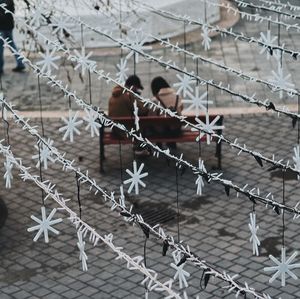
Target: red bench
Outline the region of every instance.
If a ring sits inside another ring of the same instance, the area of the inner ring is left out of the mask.
[[[100,172],[103,172],[103,162],[105,159],[105,145],[128,144],[132,144],[132,139],[124,137],[124,138],[116,136],[110,129],[105,129],[103,125],[100,129],[100,136],[99,140],[100,144]],[[191,131],[191,128],[182,128],[182,135],[175,137],[155,136],[147,137],[151,142],[155,143],[159,142],[163,143],[172,142],[180,143],[189,142],[196,142],[196,138],[199,136],[199,132],[195,132]],[[154,125],[162,127],[166,125],[177,124],[180,122],[179,120],[174,118],[162,116],[141,116],[139,121],[139,125],[141,129],[149,127]],[[134,128],[134,117],[110,117],[115,122],[123,124],[127,128]],[[217,142],[215,139],[216,143],[216,151],[215,155],[218,159],[218,168],[221,169],[221,142]],[[189,123],[198,124],[195,120],[195,116],[187,116],[186,119]],[[223,116],[220,116],[219,121],[215,124],[221,126],[223,123]],[[218,115],[210,115],[210,123],[214,118]],[[205,116],[201,116],[198,118],[205,122]],[[215,132],[220,135],[223,133],[221,129]],[[206,141],[206,134],[201,139],[201,141]]]

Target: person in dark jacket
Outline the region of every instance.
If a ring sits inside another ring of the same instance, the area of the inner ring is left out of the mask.
[[[0,7],[0,36],[5,39],[7,39],[11,47],[16,51],[18,51],[13,39],[14,19],[12,14],[8,12],[6,13],[5,9],[4,9]],[[4,42],[1,38],[0,41],[0,77],[3,73],[4,59]],[[12,70],[15,72],[21,72],[25,70],[25,66],[21,60],[19,55],[14,55],[17,63],[17,66]],[[6,4],[6,9],[14,13],[15,9],[13,0],[0,0],[0,4]]]

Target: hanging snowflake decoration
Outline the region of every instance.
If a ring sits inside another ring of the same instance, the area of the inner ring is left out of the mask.
[[[126,72],[130,69],[127,66],[127,59],[125,59],[121,58],[119,63],[117,65],[118,72],[116,74],[118,83],[124,84],[128,77]]]
[[[46,211],[44,206],[42,206],[41,209],[42,219],[39,219],[33,215],[32,214],[31,219],[38,223],[38,225],[28,228],[27,231],[30,232],[38,230],[38,231],[33,240],[35,242],[37,241],[42,234],[44,234],[44,238],[46,244],[47,243],[49,242],[48,234],[48,231],[52,231],[54,234],[58,235],[60,231],[58,231],[52,227],[52,226],[61,222],[63,222],[62,221],[61,217],[55,220],[51,220],[56,212],[56,208],[52,210],[48,217],[46,217]]]
[[[88,258],[85,252],[85,241],[83,241],[83,235],[81,231],[78,231],[77,233],[78,239],[77,246],[79,250],[79,259],[82,263],[82,270],[84,271],[88,271],[88,269],[87,262]]]
[[[176,272],[174,276],[174,280],[179,280],[179,286],[181,290],[183,287],[183,285],[186,289],[188,287],[187,278],[190,277],[190,273],[189,273],[183,269],[184,265],[184,263],[179,266],[177,266],[181,259],[182,258],[180,252],[175,251],[172,254],[174,261],[174,263],[171,263],[171,267],[176,270]]]
[[[300,171],[300,149],[299,145],[298,145],[294,147],[294,153],[293,160],[295,164],[294,165],[295,169],[298,171]]]
[[[51,156],[54,154],[52,152],[46,144],[42,143],[41,149],[39,149],[39,145],[35,144],[37,145],[34,146],[39,153],[35,155],[32,156],[32,159],[37,159],[37,162],[36,167],[39,167],[41,162],[42,164],[43,162],[43,166],[46,171],[48,168],[48,161],[52,162],[53,163],[57,160]],[[51,146],[53,145],[54,141],[48,138],[47,143]]]
[[[54,34],[58,34],[59,37],[62,38],[66,36],[67,34],[67,36],[71,35],[71,30],[70,32],[69,27],[73,24],[69,23],[68,24],[69,18],[65,16],[59,16],[61,17],[57,18],[54,17],[53,21],[50,26],[54,28],[53,29],[52,33]]]
[[[200,196],[202,195],[202,192],[204,185],[203,177],[200,175],[198,175],[198,178],[197,178],[195,183],[197,187],[197,195]],[[207,172],[205,166],[204,167],[204,162],[200,157],[198,163],[199,170],[206,173]]]
[[[280,63],[278,63],[278,72],[272,71],[272,73],[274,77],[271,80],[270,78],[270,82],[278,86],[273,88],[273,91],[280,91],[279,95],[281,100],[283,96],[283,92],[282,88],[289,89],[291,88],[292,89],[294,88],[294,84],[287,81],[290,79],[291,75],[292,74],[286,74],[288,75],[284,76],[283,71],[283,69]]]
[[[28,20],[30,20],[29,25],[33,27],[38,28],[43,24],[46,22],[45,8],[40,6],[41,3],[36,3],[35,7],[34,9],[30,9],[30,15],[28,16]]]
[[[252,213],[250,213],[250,222],[248,225],[251,233],[250,242],[251,244],[252,242],[253,255],[259,256],[259,252],[258,247],[260,246],[260,242],[257,236],[257,232],[260,226],[256,225],[256,213],[254,212]]]
[[[291,271],[290,270],[298,268],[300,268],[300,263],[298,264],[291,264],[297,255],[299,253],[295,252],[294,252],[292,256],[290,258],[286,259],[286,248],[282,246],[281,253],[281,261],[277,260],[274,256],[270,255],[269,254],[269,258],[276,264],[276,266],[270,267],[266,267],[265,266],[264,271],[268,272],[272,272],[276,271],[274,275],[270,278],[269,282],[272,283],[277,277],[281,277],[281,286],[285,287],[286,283],[286,278],[287,274],[296,280],[298,279],[296,275]]]
[[[261,48],[260,54],[267,52],[267,58],[269,61],[270,55],[270,48],[271,50],[273,45],[274,47],[275,42],[277,39],[277,37],[276,36],[272,37],[271,35],[271,31],[269,30],[268,29],[266,35],[262,32],[260,33],[260,37],[261,36],[259,40],[267,45],[263,45],[262,50]]]
[[[77,126],[81,125],[83,122],[83,120],[77,120],[79,112],[77,111],[74,116],[71,109],[70,111],[69,109],[69,116],[67,120],[65,117],[62,117],[62,119],[66,124],[66,126],[59,128],[59,132],[63,132],[65,131],[63,138],[63,142],[64,141],[69,137],[71,143],[72,142],[74,141],[74,133],[80,135],[80,131],[77,128]]]
[[[48,45],[45,48],[45,53],[40,53],[43,59],[37,62],[36,61],[36,65],[41,65],[41,73],[46,72],[47,74],[51,74],[52,68],[56,69],[57,71],[58,67],[55,63],[55,61],[57,61],[62,57],[58,56],[54,56],[55,52],[56,52],[56,48],[53,48],[51,51]]]
[[[185,99],[181,101],[185,104],[190,104],[185,110],[186,112],[191,110],[196,113],[194,114],[197,116],[199,116],[200,112],[203,111],[207,111],[207,104],[212,104],[212,101],[208,101],[207,98],[207,92],[204,92],[204,93],[200,95],[200,87],[198,86],[196,86],[194,94],[187,91],[187,95],[189,99]]]
[[[86,125],[85,130],[90,130],[92,139],[95,135],[99,136],[99,130],[101,127],[101,125],[98,120],[98,115],[95,111],[87,109],[85,109],[86,116],[82,118],[87,122],[87,127]]]
[[[139,58],[140,52],[143,53],[145,49],[146,50],[150,50],[153,48],[150,46],[144,46],[144,44],[148,41],[147,38],[148,37],[144,37],[142,32],[139,32],[135,30],[131,30],[128,35],[127,42],[130,46],[131,48],[129,53],[127,54],[126,59],[128,60],[133,56],[134,56],[135,62],[138,63],[139,63]],[[126,50],[128,50],[128,47],[123,46],[122,48]],[[133,34],[133,38],[132,36]]]
[[[13,165],[7,156],[6,161],[5,163],[4,161],[4,165],[5,171],[4,176],[3,176],[5,180],[5,184],[6,188],[10,189],[11,187],[11,182],[13,178],[12,171]]]
[[[209,36],[210,31],[206,25],[205,24],[202,28],[202,32],[201,35],[203,39],[202,44],[205,50],[206,51],[210,49],[210,44],[212,40],[211,39]]]
[[[209,134],[202,131],[203,130],[205,130],[210,133],[213,134],[215,133],[215,130],[219,130],[224,129],[224,126],[222,125],[216,125],[216,124],[220,118],[220,116],[215,117],[212,121],[213,122],[210,122],[208,113],[207,112],[205,116],[206,120],[205,123],[200,120],[200,119],[196,117],[195,119],[198,124],[198,125],[195,126],[199,129],[194,128],[190,129],[195,132],[196,132],[200,130],[199,136],[196,139],[197,143],[198,142],[206,135],[206,140],[208,145],[209,145],[212,139],[212,136]]]
[[[133,172],[128,169],[126,169],[126,172],[132,177],[123,182],[125,183],[123,184],[130,184],[128,191],[128,193],[131,193],[132,189],[135,188],[135,194],[138,195],[139,193],[139,185],[140,185],[145,188],[146,186],[146,185],[141,179],[147,176],[148,176],[148,172],[142,173],[142,171],[144,167],[144,163],[141,164],[139,168],[137,168],[137,164],[136,161],[133,161]]]
[[[93,53],[94,52],[90,52],[86,55],[85,51],[85,47],[82,47],[81,52],[80,54],[77,50],[74,50],[74,54],[75,53],[77,57],[76,62],[77,60],[77,64],[74,69],[75,70],[79,70],[77,69],[81,68],[81,73],[84,77],[85,73],[85,71],[90,69],[90,67],[96,64],[96,62],[89,59]]]
[[[192,93],[193,91],[192,84],[195,84],[195,80],[188,75],[187,74],[183,74],[183,76],[182,76],[179,74],[176,75],[180,82],[173,84],[174,87],[177,88],[177,94],[183,94],[183,97],[186,97],[188,91]],[[184,71],[187,72],[186,68],[184,68]]]

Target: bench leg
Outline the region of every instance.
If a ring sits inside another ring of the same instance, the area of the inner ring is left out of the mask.
[[[217,140],[216,145],[216,156],[218,160],[218,169],[221,170],[222,168],[222,155],[221,151],[222,147],[222,142],[218,142]]]

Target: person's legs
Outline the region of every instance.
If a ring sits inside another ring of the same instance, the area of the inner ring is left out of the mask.
[[[0,76],[3,72],[4,62],[4,43],[2,39],[0,39]],[[0,31],[0,36],[3,37],[4,37],[4,32],[2,31]]]
[[[13,30],[7,30],[6,37],[7,39],[8,37],[9,45],[16,51],[18,51],[17,47],[13,39]],[[21,56],[17,54],[17,55],[13,53],[15,57],[17,64],[17,68],[16,68],[12,70],[16,70],[16,71],[25,69],[25,66],[22,61],[20,57]]]

